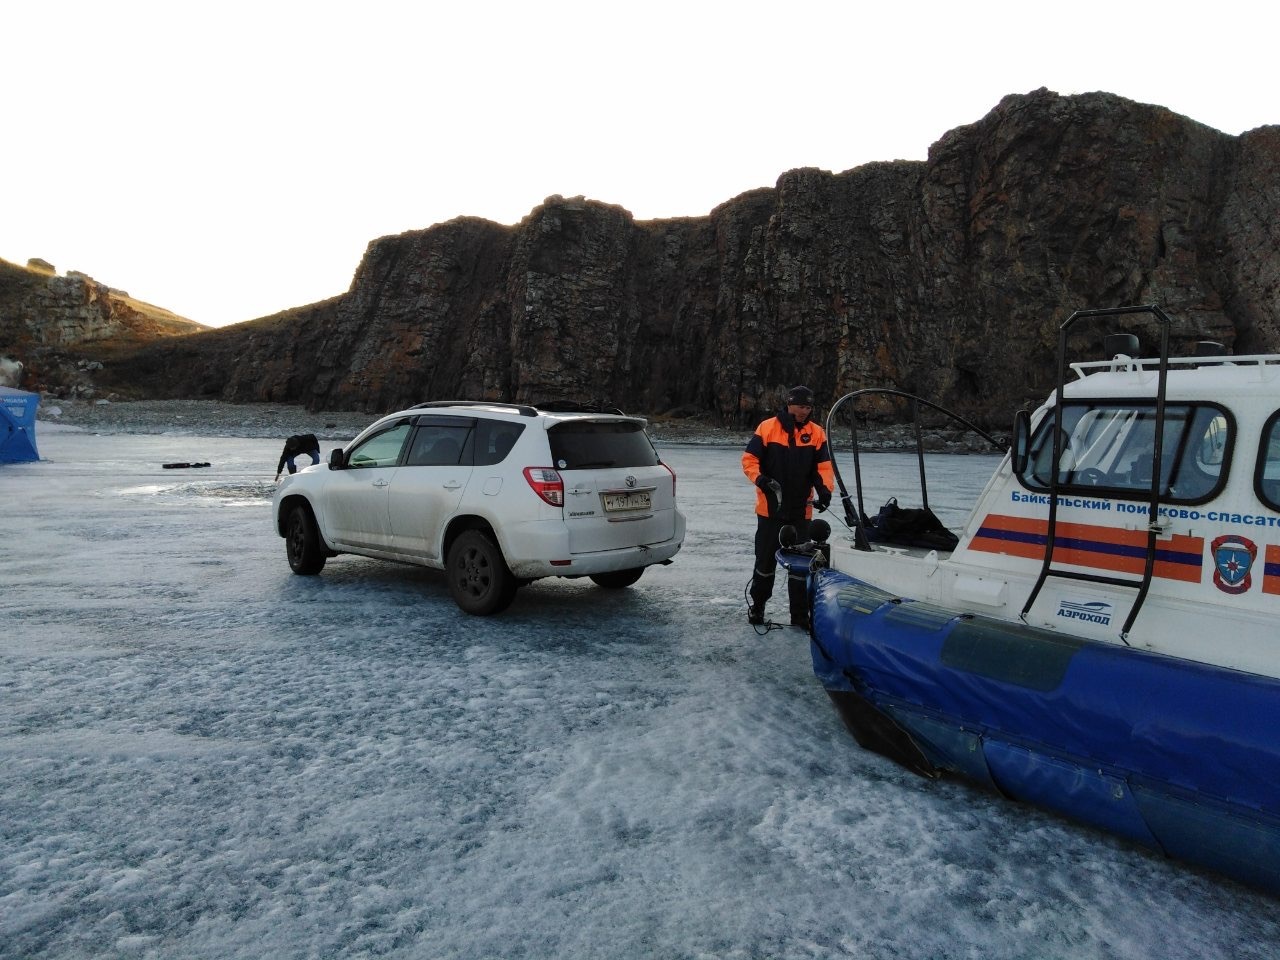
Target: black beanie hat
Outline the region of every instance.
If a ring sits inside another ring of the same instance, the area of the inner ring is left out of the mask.
[[[796,404],[802,404],[813,405],[814,401],[814,396],[813,392],[809,387],[802,385],[798,385],[791,388],[788,392],[786,399],[787,405]]]

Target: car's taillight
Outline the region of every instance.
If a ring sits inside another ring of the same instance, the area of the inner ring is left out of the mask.
[[[528,484],[543,501],[553,506],[564,507],[564,484],[560,475],[554,468],[546,467],[525,467],[523,472]]]
[[[663,463],[659,464],[664,467],[671,474],[672,484],[672,490],[673,498],[675,497],[676,485],[676,475],[669,465]]]

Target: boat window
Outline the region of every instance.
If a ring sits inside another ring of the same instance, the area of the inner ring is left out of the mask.
[[[1150,493],[1153,478],[1156,417],[1154,402],[1122,400],[1064,404],[1058,482],[1060,490],[1124,499],[1146,500]],[[1177,503],[1201,503],[1213,497],[1225,481],[1234,427],[1228,411],[1215,405],[1167,403],[1165,408],[1160,485],[1161,500]],[[1018,478],[1030,489],[1048,489],[1053,461],[1053,415],[1042,419],[1031,440],[1027,465]],[[1276,476],[1280,480],[1280,459]]]
[[[1255,475],[1255,489],[1261,501],[1274,510],[1280,510],[1280,411],[1276,411],[1269,419],[1263,429]]]

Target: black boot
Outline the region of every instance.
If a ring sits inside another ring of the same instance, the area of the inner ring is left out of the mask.
[[[748,623],[751,625],[762,625],[765,623],[764,616],[764,609],[762,604],[750,604],[748,611]]]

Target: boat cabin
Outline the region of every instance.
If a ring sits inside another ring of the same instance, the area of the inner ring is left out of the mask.
[[[889,592],[952,609],[1269,676],[1280,676],[1280,632],[1274,627],[1280,610],[1280,356],[1229,356],[1207,347],[1186,358],[1168,357],[1168,319],[1155,307],[1080,312],[1063,326],[1057,388],[1040,409],[1016,417],[1013,443],[950,549],[886,538],[872,519],[845,508],[854,530],[831,543],[830,565]],[[1161,356],[1138,359],[1135,337],[1108,338],[1108,359],[1065,365],[1066,329],[1077,318],[1153,311],[1162,325]]]

